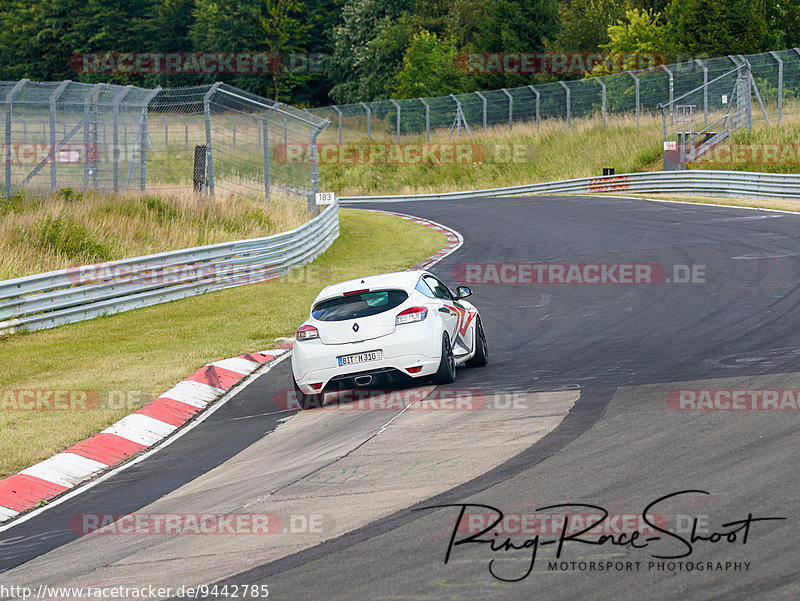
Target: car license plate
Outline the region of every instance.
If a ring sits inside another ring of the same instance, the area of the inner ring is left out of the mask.
[[[380,360],[382,359],[382,351],[380,350],[366,352],[338,357],[338,366],[345,366]]]

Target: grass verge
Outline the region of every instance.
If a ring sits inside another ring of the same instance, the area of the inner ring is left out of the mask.
[[[17,472],[97,432],[151,400],[207,362],[273,347],[275,337],[290,335],[307,316],[311,301],[324,285],[356,277],[404,269],[444,247],[445,235],[417,224],[391,216],[352,210],[341,210],[341,235],[329,250],[311,264],[271,283],[248,285],[70,325],[0,339],[0,433],[0,478]],[[8,390],[95,390],[100,400],[100,408],[86,411],[10,411]]]

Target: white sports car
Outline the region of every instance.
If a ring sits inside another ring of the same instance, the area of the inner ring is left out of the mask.
[[[322,290],[313,303],[309,319],[298,329],[291,361],[298,400],[319,402],[324,392],[364,387],[380,383],[392,383],[429,377],[438,385],[455,381],[456,365],[483,366],[488,362],[488,348],[478,310],[464,299],[472,294],[467,286],[458,286],[456,294],[428,271],[406,271],[367,277],[331,285]]]

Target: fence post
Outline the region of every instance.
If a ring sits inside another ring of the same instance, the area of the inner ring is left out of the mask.
[[[185,134],[184,139],[184,150],[188,150],[189,129],[187,120],[183,117],[182,116],[178,116],[179,119],[183,122],[184,126],[184,130]]]
[[[695,59],[695,62],[699,64],[703,70],[704,74],[703,80],[704,92],[704,124],[708,126],[708,70],[707,66],[703,63],[701,59]]]
[[[215,184],[213,164],[212,134],[211,126],[210,103],[210,99],[220,86],[222,82],[218,82],[210,86],[203,99],[204,111],[206,142],[208,188],[207,188],[209,196],[214,196],[215,192]]]
[[[342,113],[340,109],[335,104],[330,107],[337,113],[338,117],[338,143],[341,147],[342,141]]]
[[[225,117],[231,121],[232,125],[232,146],[235,151],[236,148],[236,122],[234,117],[230,115],[226,115]]]
[[[566,90],[566,105],[567,123],[568,129],[571,129],[571,96],[570,89],[564,81],[559,81],[560,85]]]
[[[480,92],[476,91],[475,93],[482,101],[482,121],[483,129],[486,130],[487,128],[487,100],[484,95]]]
[[[777,123],[780,124],[782,119],[783,93],[784,62],[774,50],[769,52],[778,63],[778,118]]]
[[[536,100],[535,116],[536,120],[537,132],[540,128],[540,95],[539,91],[535,89],[534,85],[529,85],[530,90],[535,94]]]
[[[145,99],[142,104],[142,113],[140,123],[140,130],[139,135],[141,147],[140,154],[140,191],[146,191],[147,169],[147,155],[149,134],[148,125],[148,115],[149,105],[152,100],[161,90],[161,86],[156,86]]]
[[[113,176],[113,190],[118,192],[119,185],[119,104],[134,86],[128,85],[123,88],[114,98],[112,102],[113,128],[113,136],[112,141],[113,145],[112,160],[113,166],[112,170]]]
[[[606,117],[607,105],[606,107],[607,99],[606,85],[601,78],[595,78],[594,80],[601,86],[602,90],[602,107],[603,125],[603,129],[607,128],[606,127]]]
[[[513,117],[513,98],[506,88],[500,88],[505,94],[508,98],[509,102],[508,113],[508,117],[509,131],[513,130],[512,129]]]
[[[752,66],[748,59],[743,55],[739,55],[739,57],[742,61],[742,65],[746,67],[746,75],[758,102],[767,125],[768,127],[770,123],[767,112],[759,91],[752,74]],[[752,131],[752,108],[748,116],[750,131]],[[750,92],[748,88],[748,98],[751,105]]]
[[[636,123],[638,129],[640,122],[640,81],[638,77],[634,73],[630,71],[625,71],[635,80],[635,87],[636,117]]]
[[[308,202],[309,212],[313,214],[319,214],[320,210],[315,201],[316,194],[319,190],[319,173],[318,166],[317,137],[325,127],[326,123],[311,128],[311,144],[309,148],[311,155],[311,182],[312,190],[308,198]]]
[[[89,91],[84,98],[84,154],[85,158],[83,167],[83,184],[84,190],[88,189],[90,170],[89,156],[91,123],[91,113],[92,101],[97,91],[98,86],[92,85]],[[95,141],[95,149],[96,147],[96,139]],[[93,152],[92,156],[95,156]]]
[[[51,191],[55,191],[57,187],[57,167],[56,144],[56,102],[71,81],[67,80],[61,82],[51,94],[49,98],[50,134],[50,146],[49,151],[50,163]]]
[[[399,146],[400,141],[401,123],[401,107],[394,99],[390,99],[390,102],[395,106],[397,110],[396,125],[396,141]]]
[[[13,97],[30,81],[27,79],[22,79],[14,85],[14,86],[7,94],[5,98],[5,140],[6,146],[4,151],[5,173],[5,178],[4,197],[10,197],[11,193],[11,158],[12,128],[12,107]]]
[[[426,139],[426,143],[430,143],[430,108],[427,102],[423,98],[419,98],[420,102],[425,106],[425,123]]]
[[[263,158],[265,189],[265,198],[266,202],[270,202],[270,192],[271,188],[270,177],[269,141],[269,120],[271,115],[278,107],[280,103],[276,101],[273,105],[267,112],[263,120],[262,126],[264,143]]]
[[[668,74],[669,78],[669,90],[670,108],[670,112],[672,116],[674,113],[673,101],[674,99],[674,76],[672,71],[665,65],[661,65],[662,69]]]
[[[161,120],[164,125],[165,137],[165,144],[164,149],[168,151],[168,122],[164,117],[160,117]]]
[[[365,109],[367,117],[366,123],[367,127],[367,139],[369,140],[371,137],[371,109],[366,103],[362,102],[359,104]]]

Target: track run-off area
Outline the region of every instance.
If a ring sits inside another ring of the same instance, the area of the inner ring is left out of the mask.
[[[800,364],[800,216],[780,212],[613,197],[543,196],[375,205],[437,222],[461,232],[465,243],[431,270],[449,285],[468,284],[482,316],[491,356],[488,367],[459,369],[454,385],[394,390],[375,401],[351,395],[328,407],[299,410],[286,400],[293,383],[288,359],[262,370],[196,426],[161,449],[26,518],[0,529],[0,581],[4,586],[101,588],[154,586],[163,590],[143,597],[182,598],[188,588],[209,585],[198,597],[231,598],[234,588],[247,586],[278,600],[616,599],[793,600],[800,598],[798,558],[800,478],[798,445]],[[106,516],[134,515],[93,533]],[[210,530],[208,516],[227,516]]]

